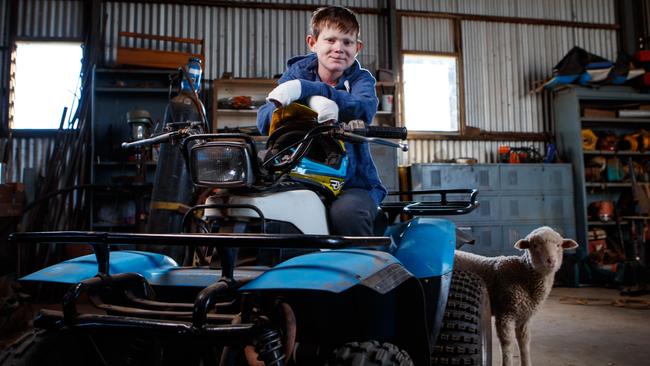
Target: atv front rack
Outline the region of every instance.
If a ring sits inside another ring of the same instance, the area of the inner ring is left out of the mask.
[[[99,274],[108,274],[111,246],[130,245],[169,245],[190,247],[197,246],[229,248],[281,248],[304,249],[336,249],[388,246],[392,240],[388,237],[354,237],[330,235],[277,234],[218,233],[150,234],[79,231],[53,231],[51,232],[30,232],[14,233],[9,236],[9,240],[21,243],[30,243],[35,244],[44,243],[84,244],[91,245],[97,260]]]

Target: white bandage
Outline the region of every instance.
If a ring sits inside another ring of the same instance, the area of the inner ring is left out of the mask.
[[[352,120],[347,123],[348,128],[351,130],[359,129],[363,129],[365,128],[365,124],[363,120],[357,119],[356,120]]]
[[[318,113],[318,123],[321,123],[333,120],[335,121],[338,120],[338,115],[339,109],[337,104],[333,101],[325,97],[321,96],[313,96],[309,98],[308,103],[309,107]]]
[[[301,84],[299,80],[295,79],[294,80],[290,80],[279,85],[270,92],[266,99],[268,102],[272,102],[278,106],[287,106],[293,102],[299,99],[301,95]]]

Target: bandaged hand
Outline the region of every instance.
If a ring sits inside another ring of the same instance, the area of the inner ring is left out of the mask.
[[[348,122],[347,121],[346,127],[351,131],[355,130],[356,129],[363,129],[365,128],[365,124],[363,120],[357,119],[356,119]]]
[[[299,80],[295,79],[283,83],[274,88],[267,96],[266,101],[274,103],[278,107],[287,106],[300,98],[302,90],[301,89],[301,84]]]
[[[311,96],[308,101],[308,106],[312,109],[318,113],[318,123],[323,123],[329,121],[334,121],[338,120],[338,115],[339,109],[337,104],[333,101],[325,97],[321,96]]]

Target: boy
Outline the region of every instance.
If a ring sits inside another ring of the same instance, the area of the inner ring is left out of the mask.
[[[375,90],[375,78],[366,70],[361,68],[355,57],[364,45],[358,39],[360,28],[355,14],[347,8],[336,6],[318,8],[312,15],[311,24],[311,33],[305,38],[312,54],[294,57],[287,62],[287,69],[279,80],[280,85],[269,94],[265,105],[260,108],[257,118],[257,126],[262,133],[267,134],[273,111],[278,106],[286,106],[295,101],[309,105],[319,113],[319,122],[332,119],[357,125],[372,121],[377,110],[378,101]],[[346,149],[350,162],[343,191],[339,197],[332,203],[329,212],[332,234],[360,236],[373,235],[373,222],[377,212],[377,207],[384,198],[387,192],[380,180],[367,143],[359,144],[346,144]]]

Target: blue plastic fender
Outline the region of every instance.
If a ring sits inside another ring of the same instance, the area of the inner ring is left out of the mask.
[[[292,258],[270,269],[240,289],[242,291],[279,290],[311,290],[340,293],[356,285],[364,285],[380,293],[386,293],[413,276],[403,267],[395,257],[388,253],[374,250],[363,250],[350,249],[346,250],[334,250],[312,253]]]
[[[418,278],[425,278],[444,275],[452,271],[453,266],[456,235],[454,222],[444,219],[417,217],[405,223],[389,227],[386,234],[392,236],[398,247],[393,254],[406,268]]]
[[[109,274],[113,274],[131,272],[136,272],[141,274],[150,282],[154,273],[171,269],[177,267],[176,262],[171,258],[161,254],[136,251],[112,251],[110,255]],[[45,268],[21,278],[21,281],[31,281],[61,283],[75,284],[85,279],[93,277],[97,274],[98,268],[95,255],[93,254],[68,260]]]

